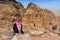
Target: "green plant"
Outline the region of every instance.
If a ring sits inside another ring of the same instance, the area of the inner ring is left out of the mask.
[[[53,30],[57,30],[57,25],[56,25],[52,27]]]

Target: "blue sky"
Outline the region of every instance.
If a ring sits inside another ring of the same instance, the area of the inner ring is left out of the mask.
[[[17,1],[22,3],[24,7],[27,7],[29,5],[27,4],[31,2],[34,3],[40,7],[43,8],[52,9],[56,10],[60,10],[60,0],[17,0]]]

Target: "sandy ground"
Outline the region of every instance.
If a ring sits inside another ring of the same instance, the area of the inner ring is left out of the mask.
[[[47,34],[40,36],[33,36],[32,35],[31,40],[60,40],[60,36],[56,35],[45,35]]]
[[[51,35],[47,34],[43,34],[45,35],[33,35],[29,36],[31,37],[31,40],[60,40],[60,36],[56,34],[49,34]],[[20,39],[19,38],[19,40],[20,40]],[[24,40],[25,40],[25,39],[24,38]]]
[[[50,33],[51,34],[47,34],[39,35],[30,35],[31,40],[60,40],[60,36],[59,35]],[[1,38],[0,40],[12,40],[8,38],[7,39]],[[21,36],[23,35],[19,35],[18,37],[19,39],[17,40],[21,40]],[[26,40],[25,37],[24,40]],[[28,40],[28,39],[27,38],[27,40]]]

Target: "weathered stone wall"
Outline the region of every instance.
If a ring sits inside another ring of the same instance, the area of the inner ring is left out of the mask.
[[[53,24],[53,21],[55,21],[55,14],[48,10],[47,9],[42,9],[42,8],[40,8],[34,4],[31,3],[31,4],[28,5],[28,8],[26,9],[26,12],[24,14],[23,18],[22,18],[23,27],[25,27],[26,29],[29,29],[30,28],[30,29],[33,29],[36,30],[37,29],[40,30],[41,28],[46,28],[49,29],[50,26],[55,25]],[[25,24],[25,25],[24,25]],[[26,26],[26,27],[25,27]],[[26,30],[25,31],[26,31]]]
[[[0,0],[0,28],[5,31],[7,30],[10,30],[11,29],[12,30],[12,29],[14,22],[18,17],[21,19],[21,16],[23,14],[23,11],[24,11],[24,7],[22,6],[23,5],[15,2],[8,2],[6,1],[4,2],[4,1],[1,2]],[[7,29],[5,30],[5,29]],[[2,3],[3,2],[3,3]]]
[[[50,11],[46,9],[41,8],[38,6],[32,3],[28,4],[28,7],[25,9],[21,3],[10,1],[6,2],[8,1],[3,2],[5,1],[0,1],[0,27],[3,28],[7,28],[7,29],[11,28],[12,30],[11,26],[12,28],[15,20],[15,18],[16,20],[19,16],[22,21],[23,28],[24,32],[26,31],[30,31],[31,29],[36,30],[40,30],[41,28],[45,28],[49,29],[51,25],[52,26],[56,24],[57,23],[55,22],[60,22],[60,20],[58,21],[56,21],[56,17],[55,14]],[[59,24],[60,23],[58,23],[58,24]]]
[[[56,25],[60,26],[60,16],[56,16],[55,22],[55,26]]]

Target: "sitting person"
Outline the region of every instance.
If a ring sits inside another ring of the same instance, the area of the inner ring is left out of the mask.
[[[19,19],[17,19],[13,27],[14,33],[23,34],[24,34],[24,33],[22,29],[22,25]]]

